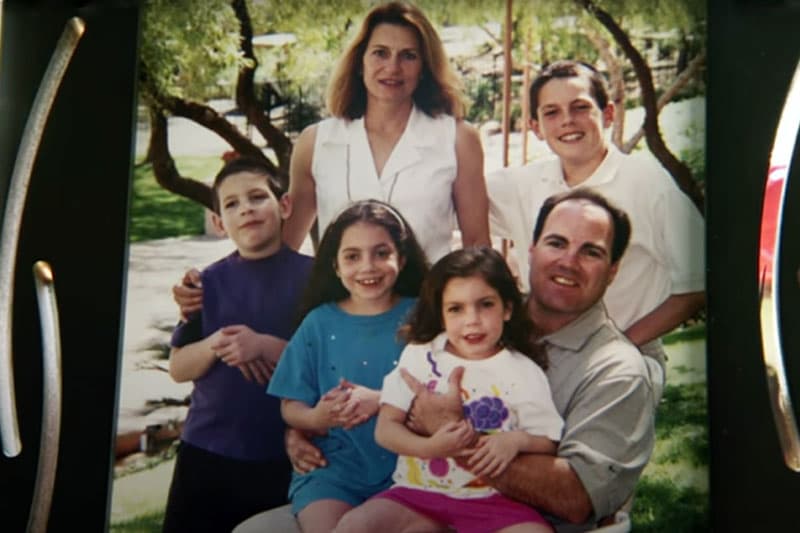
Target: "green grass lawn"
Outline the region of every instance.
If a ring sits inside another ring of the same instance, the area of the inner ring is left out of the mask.
[[[204,233],[204,208],[197,203],[163,189],[156,181],[150,164],[143,164],[134,168],[129,228],[129,241],[133,242],[188,235],[198,235]],[[181,175],[201,181],[210,182],[222,166],[222,161],[215,155],[205,157],[175,157],[176,165]]]
[[[634,532],[699,532],[708,530],[709,516],[708,468],[710,451],[708,429],[707,388],[704,363],[704,343],[700,343],[688,364],[686,360],[669,362],[667,382],[656,416],[656,444],[652,457],[637,486],[631,516]],[[689,343],[705,338],[705,324],[700,324],[677,331],[664,338],[668,351],[671,343]]]
[[[667,386],[657,414],[656,427],[657,441],[653,455],[637,487],[631,517],[635,532],[683,532],[706,531],[708,527],[708,468],[709,446],[707,424],[706,383],[702,382]]]
[[[164,515],[164,511],[141,515],[120,523],[112,523],[109,528],[109,533],[156,533],[161,532]]]

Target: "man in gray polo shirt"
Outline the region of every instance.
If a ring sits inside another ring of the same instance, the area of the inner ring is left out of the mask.
[[[577,189],[547,198],[538,214],[529,255],[531,292],[528,307],[538,338],[545,343],[549,359],[547,374],[556,407],[564,419],[565,427],[556,456],[528,454],[518,456],[501,476],[487,481],[502,493],[525,502],[548,514],[558,531],[584,531],[613,515],[632,494],[636,483],[651,455],[654,443],[654,412],[653,389],[641,353],[614,324],[608,316],[602,301],[606,287],[612,282],[629,239],[630,227],[627,215],[591,189]],[[432,433],[443,422],[457,416],[460,408],[459,377],[451,376],[450,393],[434,396],[420,383],[406,379],[418,395],[413,409],[414,423],[421,433]]]
[[[651,454],[654,443],[654,406],[652,386],[641,353],[610,320],[601,301],[604,291],[614,278],[631,232],[627,216],[590,189],[577,189],[546,199],[539,213],[529,256],[531,293],[527,307],[537,328],[536,334],[546,345],[550,363],[547,373],[557,408],[565,421],[565,429],[556,455],[525,454],[518,456],[500,476],[486,481],[505,494],[525,502],[550,515],[558,531],[582,531],[591,529],[618,510],[632,494],[636,483]],[[460,372],[453,371],[448,394],[436,395],[408,375],[407,382],[417,395],[410,415],[412,424],[419,433],[432,434],[442,423],[463,416],[460,394]],[[302,470],[324,465],[324,459],[308,442],[295,438],[288,440],[288,451],[296,468]],[[271,521],[257,520],[246,524],[266,527]]]

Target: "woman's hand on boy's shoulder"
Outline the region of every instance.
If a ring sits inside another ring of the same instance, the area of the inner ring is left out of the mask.
[[[203,295],[200,271],[193,268],[186,272],[180,282],[172,286],[173,299],[179,307],[182,319],[186,320],[191,314],[201,311],[202,307]]]

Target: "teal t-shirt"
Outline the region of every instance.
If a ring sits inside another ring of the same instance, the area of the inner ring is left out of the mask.
[[[405,321],[416,300],[412,298],[403,298],[391,309],[378,315],[361,316],[348,314],[333,303],[324,304],[312,310],[306,317],[287,345],[268,387],[268,393],[279,397],[301,401],[310,406],[316,405],[322,395],[338,385],[341,378],[375,390],[381,389],[384,376],[396,366],[405,343],[398,339],[397,330]],[[348,431],[338,428],[331,429],[326,436],[314,440],[328,461],[328,466],[303,475],[294,474],[289,493],[290,500],[298,488],[307,485],[309,478],[327,481],[364,495],[365,499],[391,485],[391,478],[396,462],[396,455],[379,446],[374,439],[376,416],[366,422]]]

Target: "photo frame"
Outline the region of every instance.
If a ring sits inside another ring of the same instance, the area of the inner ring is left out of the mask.
[[[143,189],[145,164],[134,169],[131,228],[132,242],[129,249],[128,288],[125,357],[139,362],[123,371],[119,428],[126,425],[125,445],[135,453],[123,462],[135,463],[132,457],[169,455],[168,443],[174,441],[190,386],[170,384],[166,374],[165,343],[178,315],[169,290],[189,268],[200,268],[223,256],[227,245],[211,232],[204,214],[203,236],[138,240],[137,227],[145,234],[147,223],[137,221],[137,197],[153,193]],[[638,504],[650,506],[641,514],[660,514],[652,509],[671,509],[654,524],[641,526],[655,531],[667,521],[679,528],[703,528],[708,522],[708,475],[704,319],[702,315],[668,338],[667,351],[669,355],[667,390],[660,410],[671,426],[661,431],[653,462],[646,471]],[[481,108],[474,116],[480,123],[486,173],[546,156],[549,151],[520,118],[526,104],[523,86],[537,69],[515,68],[509,118],[514,115],[515,126],[505,135],[499,122],[480,117],[486,108],[502,119],[502,5],[494,7],[496,18],[479,25],[437,25],[445,43],[452,50],[451,59],[459,65],[467,82],[477,86],[491,84],[495,90],[490,102],[475,100],[481,89],[472,87],[473,105]],[[671,103],[661,115],[662,127],[674,132],[664,135],[674,151],[692,159],[702,173],[705,120],[705,86],[699,36],[684,35],[684,42],[692,42],[685,52],[696,62],[689,74],[699,95],[685,100],[677,112]],[[169,117],[168,139],[170,152],[177,162],[178,174],[208,182],[234,148],[229,142],[185,117]],[[111,507],[111,525],[131,519],[136,496],[126,496],[127,491],[152,499],[166,498],[170,471],[167,462],[134,474],[124,474],[126,467],[118,467]],[[291,68],[292,50],[304,41],[296,35],[279,32],[251,37],[268,101],[281,101],[288,82],[271,78]],[[227,87],[228,98],[209,99],[205,104],[260,146],[269,144],[262,129],[249,123],[246,111],[238,111],[231,87]],[[595,51],[597,59],[608,68],[627,69],[626,78],[614,78],[615,83],[636,87],[635,75],[624,59],[607,53],[602,57]],[[651,42],[647,57],[678,57],[675,35]],[[142,131],[149,117],[140,107],[136,154],[139,162],[145,158],[149,137]],[[517,5],[512,14],[519,32],[532,32],[537,20]],[[615,127],[632,136],[642,121],[642,110],[629,109],[624,123]],[[147,393],[138,400],[148,402],[151,408],[132,407],[127,403],[135,387]],[[306,89],[320,107],[324,76],[315,74],[317,89]],[[335,48],[324,53],[329,68],[339,51]],[[137,476],[155,481],[140,484],[138,489],[129,481]],[[670,87],[668,72],[658,72],[665,89]],[[143,515],[157,511],[157,506],[142,503]],[[133,295],[145,290],[146,278],[159,289]],[[156,209],[144,208],[144,217],[158,217]],[[301,250],[314,254],[310,238]],[[316,58],[306,70],[314,71],[320,61]],[[559,16],[551,12],[545,20],[550,23]],[[498,249],[509,245],[495,238]],[[516,65],[525,64],[525,59],[513,58]],[[190,162],[191,157],[204,160],[202,164]],[[527,57],[536,57],[528,45]],[[276,120],[280,111],[270,110]],[[643,139],[639,149],[647,150]],[[602,27],[591,26],[598,34]],[[347,39],[340,36],[342,47]]]

